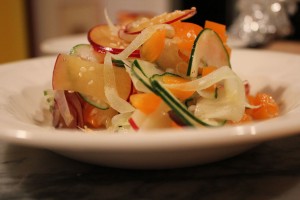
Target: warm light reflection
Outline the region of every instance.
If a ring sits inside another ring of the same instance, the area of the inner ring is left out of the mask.
[[[277,2],[275,4],[274,2],[271,6],[271,10],[274,12],[279,12],[281,9],[281,4]]]
[[[252,22],[250,25],[252,31],[256,31],[255,32],[259,30],[259,24],[256,22]]]
[[[255,10],[254,13],[255,18],[258,19],[263,19],[264,17],[264,13],[260,10]]]
[[[247,135],[245,134],[256,135],[257,133],[256,128],[254,126],[250,126],[250,127],[249,129],[242,126],[238,126],[236,127],[237,131],[237,135]],[[251,130],[250,131],[250,132],[247,131]]]
[[[238,126],[236,127],[237,131],[237,135],[244,135],[245,134],[244,130],[245,131],[243,127],[242,126]]]
[[[23,130],[17,130],[16,133],[16,138],[22,139],[26,139],[27,137],[27,132]]]
[[[250,134],[252,135],[256,135],[257,134],[256,130],[254,126],[251,126],[250,131],[251,129]]]

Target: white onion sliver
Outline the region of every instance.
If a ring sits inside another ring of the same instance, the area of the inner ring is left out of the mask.
[[[129,113],[124,113],[118,114],[113,117],[111,123],[112,121],[112,126],[118,128],[116,127],[124,126],[128,126],[129,124],[129,122],[128,121],[132,114],[132,112],[127,112]]]
[[[55,98],[57,102],[58,109],[65,122],[68,127],[74,119],[70,111],[68,103],[66,99],[66,98],[65,94],[63,90],[57,90],[55,93]]]
[[[147,116],[147,117],[143,122],[140,127],[141,130],[157,129],[164,128],[169,128],[172,121],[168,115],[167,113],[170,109],[163,101],[156,109],[155,111],[148,115]]]
[[[137,91],[145,93],[150,93],[151,91],[150,89],[146,87],[144,83],[141,82],[138,78],[133,75],[131,78],[132,78],[132,81],[134,86]]]
[[[108,15],[107,10],[105,7],[104,12],[105,18],[108,25],[112,34],[113,35],[117,36],[119,31],[119,28],[114,25]]]
[[[224,80],[224,91],[220,92],[217,99],[210,99],[202,98],[197,102],[195,112],[195,116],[206,119],[224,119],[228,120],[239,121],[242,117],[244,113],[245,109],[245,104],[246,100],[244,87],[243,83],[236,74],[235,76],[228,78]]]
[[[120,113],[125,113],[134,111],[134,107],[129,103],[125,100],[121,98],[118,94],[116,87],[116,82],[114,73],[113,68],[112,62],[112,58],[110,53],[107,53],[104,60],[104,75],[105,73],[104,80],[104,89],[105,95],[107,99],[110,106]]]
[[[252,105],[247,102],[245,104],[246,109],[247,108],[252,109],[256,109],[261,107],[261,105]]]
[[[188,82],[175,84],[164,84],[165,87],[170,88],[179,89],[185,91],[200,91],[209,87],[223,80],[231,78],[235,78],[236,76],[231,69],[227,66],[224,66],[219,68],[213,72],[205,76]]]

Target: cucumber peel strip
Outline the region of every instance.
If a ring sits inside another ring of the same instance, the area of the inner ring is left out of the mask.
[[[143,83],[143,85],[151,91],[154,92],[153,87],[152,89],[151,84],[148,77],[145,74],[141,68],[141,67],[138,61],[136,60],[135,60],[132,65],[132,73],[137,77],[139,81]]]
[[[156,66],[151,63],[145,61],[135,60],[134,60],[132,64],[131,72],[139,79],[139,81],[151,91],[154,92],[149,79],[150,77],[162,74],[163,72],[156,67]],[[142,62],[142,66],[141,64]]]
[[[187,71],[187,76],[192,77],[194,78],[198,76],[198,69],[207,66],[217,66],[215,67],[227,66],[231,68],[230,59],[229,55],[221,39],[216,32],[211,29],[205,28],[199,33],[194,42],[193,45]]]
[[[93,97],[90,97],[81,93],[78,93],[81,98],[88,103],[93,106],[99,109],[103,110],[107,110],[109,107],[110,106],[106,103],[102,101],[98,100],[94,100]]]
[[[212,127],[223,126],[226,122],[226,120],[223,121],[215,124],[211,124],[203,121],[195,116],[190,112],[186,109],[185,105],[184,105],[173,95],[158,81],[154,79],[150,78],[152,87],[155,91],[155,93],[161,97],[167,104],[178,116],[186,125],[191,126],[196,126],[200,125],[208,127]]]

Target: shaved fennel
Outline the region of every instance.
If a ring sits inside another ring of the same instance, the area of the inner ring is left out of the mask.
[[[114,73],[113,68],[112,62],[112,58],[110,53],[107,53],[105,57],[104,64],[105,65],[104,70],[104,75],[105,73],[104,79],[104,83],[105,83],[104,87],[105,95],[107,99],[110,106],[120,113],[125,113],[134,111],[134,109],[132,105],[125,100],[120,97],[117,91],[116,86],[116,82]]]

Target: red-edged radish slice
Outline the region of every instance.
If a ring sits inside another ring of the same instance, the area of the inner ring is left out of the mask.
[[[132,115],[129,119],[128,121],[131,126],[135,131],[139,130],[143,123],[147,118],[148,116],[139,110],[135,110]]]
[[[130,125],[133,129],[133,130],[138,131],[139,129],[138,125],[136,124],[133,118],[130,118],[128,121]]]
[[[119,30],[118,34],[119,38],[127,42],[131,42],[132,41],[136,38],[138,34],[130,34],[124,31],[126,30],[123,28]]]
[[[159,24],[170,24],[180,20],[184,20],[189,18],[195,15],[196,13],[196,8],[194,7],[190,8],[192,9],[182,10],[177,10],[173,12],[169,13],[164,13],[160,15],[154,17],[150,19],[144,18],[141,19],[130,23],[127,25],[125,29],[125,33],[130,34],[137,34],[141,32],[144,29],[152,25]]]
[[[109,52],[113,54],[118,54],[124,50],[129,44],[128,42],[115,35],[111,33],[109,26],[105,25],[98,25],[94,27],[88,32],[88,40],[93,47],[97,52],[104,53]],[[131,57],[140,57],[139,52],[139,50],[135,50],[130,56]]]

